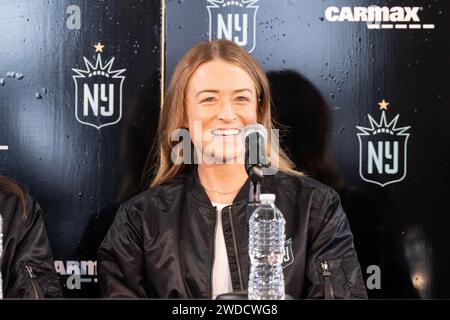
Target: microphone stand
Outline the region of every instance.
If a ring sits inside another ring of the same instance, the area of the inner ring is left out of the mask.
[[[250,217],[254,210],[258,207],[260,203],[259,199],[261,191],[261,182],[264,177],[264,173],[263,166],[259,165],[254,165],[249,168],[248,172],[247,172],[249,176],[251,181],[250,185],[249,190],[247,209],[247,224],[250,219]]]
[[[249,176],[251,181],[249,189],[247,209],[246,213],[247,215],[247,223],[249,223],[250,217],[254,210],[258,207],[260,203],[259,198],[261,191],[261,182],[264,178],[265,175],[269,175],[271,168],[267,165],[254,165],[249,167],[247,173]],[[225,293],[217,296],[215,300],[248,300],[248,291],[241,291],[235,292]],[[292,296],[286,294],[285,300],[293,300]]]
[[[261,182],[264,177],[264,173],[263,168],[267,166],[261,165],[254,165],[249,167],[247,173],[251,180],[248,197],[248,202],[246,210],[247,218],[247,224],[249,223],[250,217],[254,210],[258,207],[260,203],[259,198],[261,191]],[[248,291],[240,291],[238,292],[231,292],[222,294],[217,296],[215,300],[248,300]]]

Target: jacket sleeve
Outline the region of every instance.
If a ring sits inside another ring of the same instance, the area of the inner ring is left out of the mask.
[[[354,246],[352,233],[345,213],[342,208],[338,194],[333,189],[329,189],[323,193],[322,205],[318,215],[312,215],[310,223],[311,226],[309,242],[310,248],[308,253],[307,274],[310,283],[307,289],[307,298],[315,299],[319,298],[332,299],[362,299],[367,298],[367,294],[364,283],[360,266]]]
[[[62,297],[62,291],[58,276],[54,268],[53,256],[42,215],[42,211],[38,203],[28,195],[26,197],[26,205],[27,211],[25,217],[20,210],[14,213],[14,219],[23,219],[25,223],[20,223],[17,234],[19,238],[13,256],[13,262],[11,265],[10,275],[5,293],[5,297],[10,298],[26,298],[30,299],[41,298],[58,298]]]
[[[144,286],[144,270],[142,226],[142,219],[140,214],[127,209],[123,204],[119,209],[113,222],[103,242],[98,250],[98,272],[100,289],[102,297],[109,298],[146,298],[147,296]]]

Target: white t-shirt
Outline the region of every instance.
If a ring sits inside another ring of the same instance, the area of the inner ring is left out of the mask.
[[[216,227],[215,238],[214,259],[213,263],[212,276],[212,299],[215,299],[217,295],[225,293],[229,293],[233,291],[231,279],[231,275],[229,265],[228,258],[222,225],[222,209],[229,204],[222,204],[213,202],[212,205],[217,207]]]

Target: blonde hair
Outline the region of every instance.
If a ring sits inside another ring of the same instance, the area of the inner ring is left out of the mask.
[[[156,139],[156,148],[154,163],[152,170],[154,177],[150,185],[152,187],[167,182],[186,169],[189,165],[184,163],[178,164],[171,163],[171,152],[177,142],[171,140],[171,135],[174,130],[182,128],[186,118],[185,98],[189,80],[197,68],[202,64],[216,59],[220,59],[238,66],[248,73],[254,83],[258,99],[257,116],[257,121],[267,129],[268,137],[267,157],[272,161],[270,165],[281,171],[297,175],[303,175],[294,169],[294,164],[288,157],[284,151],[273,142],[273,131],[274,127],[271,115],[271,103],[269,82],[265,73],[255,60],[247,51],[231,41],[225,40],[215,40],[215,41],[199,43],[188,51],[177,64],[169,84],[161,110]]]

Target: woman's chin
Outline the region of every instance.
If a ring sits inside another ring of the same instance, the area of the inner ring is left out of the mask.
[[[216,164],[240,164],[238,163],[244,164],[244,153],[245,149],[241,142],[240,144],[233,143],[225,143],[223,144],[210,144],[203,152],[203,159],[207,161],[204,162],[211,164],[213,163]]]
[[[203,158],[205,163],[212,164],[244,164],[244,162],[243,153],[227,152],[216,151],[216,152],[211,155],[205,155]]]

